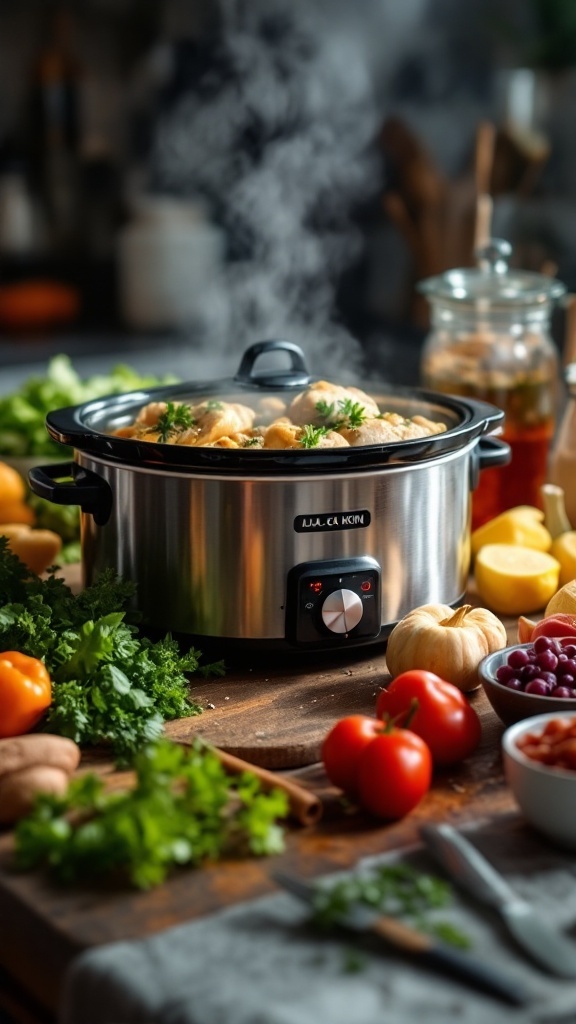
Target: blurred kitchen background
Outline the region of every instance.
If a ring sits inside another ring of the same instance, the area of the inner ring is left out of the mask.
[[[261,338],[286,337],[301,345],[319,369],[342,359],[372,367],[392,383],[415,384],[429,310],[414,288],[416,281],[450,267],[473,265],[478,193],[488,192],[493,200],[492,234],[512,242],[514,266],[558,275],[572,293],[576,287],[576,1],[563,0],[288,0],[0,0],[0,392],[6,392],[57,353],[67,353],[83,373],[121,360],[144,372],[170,372],[190,380],[235,372],[245,346]],[[562,348],[564,327],[560,309],[554,324],[555,342]]]

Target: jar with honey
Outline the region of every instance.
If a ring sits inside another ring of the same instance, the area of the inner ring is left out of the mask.
[[[511,463],[503,468],[483,469],[472,503],[472,530],[507,509],[522,504],[541,507],[540,487],[546,481],[551,444],[554,436],[559,386],[559,355],[549,332],[553,305],[567,291],[561,282],[538,273],[511,269],[508,264],[512,248],[505,240],[493,239],[477,253],[478,266],[454,270],[418,283],[419,290],[427,296],[431,307],[431,329],[424,343],[421,360],[421,381],[424,387],[443,393],[480,399],[499,407],[506,414],[501,436],[511,446]]]

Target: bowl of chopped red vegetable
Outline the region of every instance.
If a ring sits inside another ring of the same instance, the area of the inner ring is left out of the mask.
[[[576,849],[576,713],[572,711],[539,715],[512,725],[504,733],[502,743],[505,777],[523,814],[530,824],[557,844],[568,849]]]
[[[575,637],[555,638],[540,635],[534,642],[506,647],[485,657],[479,665],[479,676],[488,699],[499,718],[508,725],[533,716],[553,712],[576,711],[576,641]]]

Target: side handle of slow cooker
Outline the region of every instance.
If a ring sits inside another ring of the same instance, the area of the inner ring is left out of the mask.
[[[490,435],[486,435],[479,438],[478,442],[474,449],[470,465],[470,489],[474,490],[478,484],[480,472],[487,468],[505,466],[511,462],[511,449],[509,444],[500,438]]]
[[[79,505],[82,511],[93,516],[95,523],[100,526],[105,525],[109,518],[112,510],[113,496],[110,486],[102,477],[90,470],[80,467],[75,462],[59,463],[35,467],[29,471],[28,477],[31,489],[36,495],[56,504],[65,505]]]

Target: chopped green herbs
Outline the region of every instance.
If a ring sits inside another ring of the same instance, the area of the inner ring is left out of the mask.
[[[184,404],[176,404],[172,402],[167,402],[166,409],[158,418],[157,424],[155,429],[159,432],[161,441],[166,442],[172,434],[181,432],[194,426],[195,421],[191,411],[190,407]]]
[[[44,723],[47,730],[67,736],[81,745],[108,744],[119,760],[128,761],[143,745],[161,735],[164,721],[197,714],[202,710],[190,697],[187,674],[199,671],[200,652],[192,648],[183,655],[170,635],[155,643],[140,635],[135,625],[129,624],[127,607],[135,589],[133,585],[118,578],[112,570],[103,573],[94,585],[75,596],[63,580],[53,574],[44,579],[34,576],[8,548],[7,538],[0,538],[0,649],[17,650],[45,661],[53,682],[53,700]],[[223,663],[203,666],[202,673],[223,674]]]
[[[128,790],[106,792],[104,780],[91,772],[73,779],[65,796],[38,795],[33,812],[17,824],[15,835],[15,862],[22,871],[44,866],[63,882],[111,876],[145,890],[162,883],[174,867],[193,866],[228,855],[267,855],[283,851],[283,830],[277,821],[288,814],[288,800],[281,789],[264,792],[258,779],[251,773],[229,776],[216,756],[199,742],[188,749],[163,739],[142,749],[135,758],[136,785]]]
[[[469,939],[452,924],[435,920],[430,916],[431,912],[448,907],[452,896],[451,886],[440,878],[417,871],[408,864],[379,865],[368,874],[357,873],[331,885],[318,885],[314,916],[316,923],[322,926],[334,926],[353,904],[360,903],[376,910],[380,913],[409,920],[411,924],[453,945],[465,948],[470,945]]]

